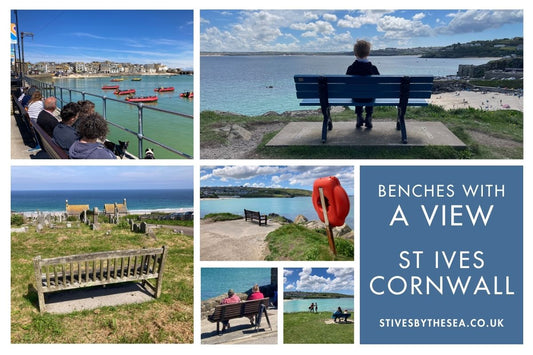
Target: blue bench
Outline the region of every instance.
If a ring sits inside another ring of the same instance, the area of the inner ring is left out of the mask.
[[[336,312],[332,314],[331,318],[333,318],[335,323],[338,320],[344,320],[344,322],[347,322],[347,320],[351,315],[351,313],[338,313]]]
[[[325,143],[327,139],[327,131],[333,128],[330,112],[330,106],[397,106],[398,112],[396,128],[401,131],[402,143],[407,143],[407,136],[404,118],[407,106],[428,106],[431,95],[433,84],[433,76],[397,76],[379,75],[373,76],[329,75],[294,75],[297,99],[302,99],[299,106],[320,106],[323,115],[322,142]],[[357,101],[352,98],[357,98],[364,101]]]

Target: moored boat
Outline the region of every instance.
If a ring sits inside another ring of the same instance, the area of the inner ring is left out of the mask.
[[[136,90],[134,89],[129,89],[127,90],[115,90],[114,94],[117,95],[124,95],[135,94],[136,92]]]
[[[140,81],[143,79],[141,78],[132,78],[131,81]]]
[[[162,87],[154,89],[155,92],[170,92],[175,90],[174,87]]]
[[[119,89],[119,85],[105,85],[100,89],[105,90],[117,90]]]
[[[144,97],[128,97],[124,100],[131,102],[154,102],[158,100],[158,97],[156,96],[148,96]]]
[[[113,82],[119,82],[125,80],[122,78],[114,78],[109,81]]]
[[[193,92],[191,92],[187,91],[187,92],[180,93],[180,97],[187,98],[193,98],[194,96]]]

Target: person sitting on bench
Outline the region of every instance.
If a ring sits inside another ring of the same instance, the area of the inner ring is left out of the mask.
[[[380,74],[376,66],[371,63],[368,59],[370,52],[371,44],[364,40],[358,40],[354,46],[354,53],[357,59],[347,68],[346,75],[378,75]],[[356,128],[360,128],[364,124],[369,129],[373,127],[372,122],[373,106],[365,106],[366,117],[363,121],[363,106],[356,106],[355,111],[357,118]],[[365,102],[371,102],[373,99],[353,99],[355,100]]]

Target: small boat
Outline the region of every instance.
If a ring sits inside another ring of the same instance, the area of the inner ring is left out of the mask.
[[[134,89],[129,89],[127,90],[117,90],[113,93],[116,95],[124,95],[135,94],[136,92],[136,90]]]
[[[148,96],[144,97],[128,97],[124,100],[131,102],[154,102],[158,100],[158,97],[156,96]]]
[[[154,89],[155,92],[170,92],[175,90],[174,87],[162,87]]]
[[[194,95],[193,92],[187,92],[189,91],[181,93],[180,92],[180,97],[187,98],[193,98]]]
[[[105,90],[117,90],[119,89],[119,85],[105,85],[100,89]]]
[[[143,79],[141,78],[132,78],[131,81],[140,81]]]
[[[109,81],[113,82],[119,82],[125,80],[122,78],[114,78]]]

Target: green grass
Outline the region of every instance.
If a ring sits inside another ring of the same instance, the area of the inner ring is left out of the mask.
[[[354,247],[353,242],[339,238],[334,239],[337,252],[337,256],[333,255],[329,248],[327,237],[324,231],[314,231],[296,224],[287,224],[268,234],[266,239],[270,253],[265,260],[288,260],[311,261],[324,260],[322,261],[337,260],[354,260]]]
[[[343,159],[523,159],[523,112],[511,110],[485,111],[471,108],[465,109],[445,110],[437,105],[430,105],[426,107],[408,107],[406,119],[424,121],[440,121],[466,144],[466,148],[462,149],[445,146],[410,147],[399,145],[395,147],[364,147],[350,148],[334,146],[315,146],[267,147],[266,144],[279,132],[272,132],[265,135],[262,141],[256,149],[255,154],[258,158],[273,159],[330,159],[334,158]],[[317,112],[303,117],[291,117],[282,115],[248,116],[215,113],[210,111],[202,111],[201,116],[201,142],[216,146],[228,144],[223,133],[216,131],[217,128],[231,124],[239,124],[245,127],[259,123],[300,122],[305,121],[322,122],[322,115]],[[376,107],[374,111],[374,119],[385,119],[392,120],[396,115],[396,108],[386,107]],[[335,130],[335,122],[346,121],[354,122],[353,108],[342,112],[332,114],[333,125]],[[516,143],[509,147],[503,146],[495,147],[490,138],[506,140]],[[474,131],[490,137],[484,142],[477,142],[473,137]]]
[[[206,214],[203,219],[207,221],[214,221],[212,222],[221,221],[227,221],[232,220],[243,219],[243,217],[242,216],[230,213],[225,212],[223,213],[216,213]]]
[[[34,226],[29,225],[28,232],[11,234],[11,343],[193,343],[193,237],[174,233],[172,230],[163,228],[155,230],[155,239],[142,234],[133,233],[119,225],[102,224],[100,230],[94,232],[87,226],[78,222],[70,228],[66,228],[64,224],[57,223],[54,229],[45,228],[42,233],[37,233]],[[34,289],[33,257],[40,255],[45,258],[101,251],[159,247],[166,244],[168,251],[164,276],[162,294],[159,299],[144,303],[101,308],[65,314],[39,314],[37,302],[37,295]]]
[[[331,313],[327,312],[312,313],[306,312],[299,312],[295,313],[284,313],[283,317],[284,321],[284,344],[354,344],[354,329],[353,322],[343,323],[326,324],[326,321],[331,320]]]

